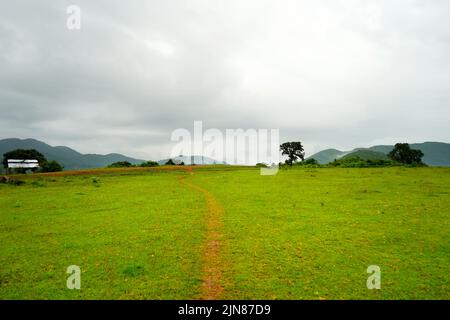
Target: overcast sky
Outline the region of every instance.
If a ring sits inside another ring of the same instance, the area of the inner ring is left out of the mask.
[[[53,145],[66,145],[84,153],[104,153],[117,152],[144,159],[161,159],[171,152],[170,134],[177,128],[193,129],[193,120],[202,120],[206,128],[279,128],[281,141],[294,140],[304,142],[308,155],[329,147],[343,149],[398,142],[450,141],[450,1],[444,0],[274,1],[255,0],[149,1],[76,0],[70,1],[38,0],[0,2],[0,138],[35,138]],[[71,3],[81,7],[81,30],[68,30],[66,9]]]

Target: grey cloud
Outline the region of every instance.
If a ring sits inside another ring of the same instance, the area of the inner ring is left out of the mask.
[[[230,128],[279,128],[282,139],[299,139],[305,142],[310,153],[326,147],[348,148],[382,141],[388,143],[406,139],[416,142],[428,140],[450,141],[446,121],[449,117],[450,57],[450,22],[446,18],[450,12],[449,1],[285,1],[132,1],[28,1],[21,0],[0,4],[0,137],[33,137],[58,145],[68,145],[84,152],[121,152],[141,158],[165,157],[170,151],[170,132],[181,127],[191,129],[194,120],[203,120],[205,127]],[[82,12],[82,28],[78,31],[66,30],[66,7],[70,4],[80,5]]]

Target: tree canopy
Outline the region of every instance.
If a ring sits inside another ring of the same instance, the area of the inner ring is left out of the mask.
[[[7,152],[3,156],[3,164],[4,168],[8,168],[8,159],[34,160],[38,160],[40,166],[41,166],[48,161],[47,160],[43,154],[38,151],[34,149],[18,149]]]
[[[149,160],[149,161],[144,162],[139,165],[141,167],[152,167],[159,166],[159,163],[158,162]]]
[[[171,159],[170,159],[164,164],[167,165],[175,165],[174,161]]]
[[[397,143],[394,147],[394,149],[388,154],[389,158],[395,161],[405,164],[421,164],[422,162],[422,158],[424,155],[422,151],[421,150],[411,149],[408,143]]]
[[[38,151],[34,149],[18,149],[5,153],[3,156],[3,164],[4,168],[8,168],[8,159],[34,160],[37,160],[41,168],[40,171],[45,172],[53,172],[62,171],[63,167],[59,163],[55,161],[48,161],[43,154]],[[24,173],[30,169],[24,168],[16,168],[15,171],[20,173]],[[37,171],[39,168],[32,168],[31,171]]]
[[[58,162],[54,161],[49,161],[51,162],[45,162],[42,166],[42,172],[58,172],[63,170],[63,168]]]
[[[293,163],[299,159],[304,160],[305,153],[301,142],[287,142],[280,145],[280,150],[282,151],[282,155],[287,155],[288,159],[286,160],[286,164],[292,166]]]
[[[131,167],[134,165],[127,161],[117,161],[119,162],[115,162],[109,165],[108,168],[124,168]]]

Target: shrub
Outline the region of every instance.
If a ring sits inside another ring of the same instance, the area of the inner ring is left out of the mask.
[[[332,162],[327,165],[333,167],[357,168],[382,167],[402,165],[394,161],[380,159],[372,160],[364,160],[358,157],[353,157],[351,158],[346,158],[336,159]]]
[[[304,165],[318,165],[319,163],[316,159],[312,158],[311,158],[309,159],[308,159],[304,161],[303,162]]]
[[[130,162],[126,161],[118,161],[120,162],[115,162],[109,165],[108,168],[122,168],[131,167],[133,166]]]
[[[159,163],[154,161],[147,161],[142,163],[138,166],[143,167],[152,167],[159,166]]]
[[[315,159],[313,158],[302,161],[298,161],[294,163],[294,165],[299,166],[317,167],[320,166],[319,162]]]
[[[48,162],[44,162],[41,169],[42,172],[58,172],[63,170],[63,167],[57,162],[53,160],[53,161]]]
[[[269,166],[267,164],[263,163],[257,163],[256,166],[258,168],[262,168],[260,167],[264,168],[267,168]]]
[[[351,157],[353,158],[348,158],[336,159],[328,165],[337,167],[356,168],[368,167],[367,161],[360,159],[362,158],[356,157]]]

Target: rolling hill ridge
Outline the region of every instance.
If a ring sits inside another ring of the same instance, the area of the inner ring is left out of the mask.
[[[327,149],[314,154],[306,159],[315,158],[319,163],[324,164],[330,163],[336,159],[358,157],[365,160],[376,160],[378,159],[387,160],[387,154],[393,149],[394,145],[379,145],[366,148],[357,148],[350,151],[342,151],[335,149]],[[423,143],[414,143],[410,144],[411,148],[420,150],[424,153],[423,162],[431,166],[450,166],[450,143],[434,142],[425,142]]]
[[[42,153],[49,161],[54,160],[61,164],[65,170],[72,170],[96,168],[103,168],[115,162],[123,161],[127,161],[133,164],[139,164],[145,161],[145,160],[130,157],[117,153],[113,153],[105,155],[95,154],[82,154],[71,148],[64,146],[52,146],[38,140],[32,139],[25,139],[12,138],[0,140],[0,157],[2,157],[4,153],[17,149],[34,149]],[[197,155],[193,157],[180,155],[172,159],[176,162],[183,162],[187,165],[193,164],[224,164],[226,163],[204,156],[199,156]],[[157,161],[160,165],[164,165],[169,159],[166,159]]]
[[[72,170],[104,167],[114,162],[123,161],[127,161],[133,164],[138,164],[143,162],[144,160],[137,159],[119,154],[113,153],[105,155],[95,154],[82,154],[66,146],[51,146],[41,141],[33,139],[22,139],[13,138],[7,139],[0,140],[0,156],[9,151],[16,149],[34,149],[40,152],[49,160],[54,160],[63,165],[65,170]]]

